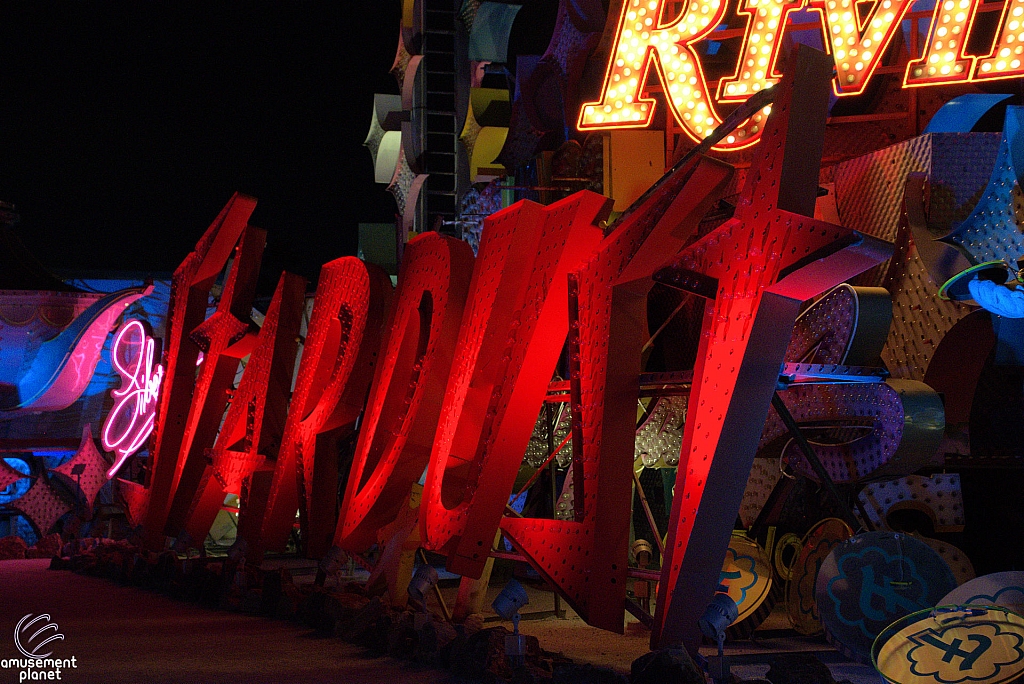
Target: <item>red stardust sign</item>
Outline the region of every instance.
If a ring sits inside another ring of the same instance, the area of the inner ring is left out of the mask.
[[[264,236],[247,224],[256,201],[236,195],[174,275],[166,361],[168,381],[162,395],[148,487],[126,482],[121,489],[131,518],[143,522],[149,546],[162,549],[166,537],[203,539],[226,491],[241,494],[238,535],[248,543],[250,561],[284,545],[298,510],[308,555],[323,556],[332,544],[359,553],[378,543],[387,555],[410,542],[446,555],[449,570],[480,579],[498,530],[589,624],[621,633],[625,613],[633,462],[621,457],[633,448],[648,294],[656,278],[707,299],[677,482],[652,634],[653,645],[698,643],[697,618],[712,595],[800,303],[889,257],[889,244],[813,219],[832,63],[826,55],[798,49],[793,73],[781,81],[764,136],[734,218],[693,243],[699,220],[728,187],[733,169],[723,162],[698,156],[680,162],[604,234],[610,200],[585,190],[545,207],[524,200],[488,218],[477,258],[465,243],[436,233],[421,234],[406,245],[396,291],[376,268],[348,256],[326,265],[323,270],[292,400],[293,333],[268,334],[301,310],[301,299],[283,298],[269,309],[260,336],[243,323],[249,314]],[[569,340],[574,499],[571,521],[507,516],[505,509],[566,336]],[[125,378],[114,417],[124,444],[137,446],[153,424],[152,410],[159,379],[143,334],[121,331],[139,350],[117,356]],[[340,439],[352,439],[353,460],[340,509],[336,504]],[[231,261],[218,313],[205,318],[209,289]],[[237,392],[229,392],[240,358],[252,358]],[[411,506],[413,485],[426,473],[419,505]],[[206,356],[198,376],[195,364],[200,351]],[[393,593],[405,589],[390,575]]]
[[[121,379],[120,388],[110,391],[115,403],[104,423],[101,435],[101,442],[104,449],[115,454],[115,462],[107,472],[107,478],[112,479],[127,459],[137,451],[154,429],[158,393],[165,371],[160,364],[153,366],[155,342],[147,333],[139,320],[129,320],[121,327],[115,337],[111,353],[111,362]]]

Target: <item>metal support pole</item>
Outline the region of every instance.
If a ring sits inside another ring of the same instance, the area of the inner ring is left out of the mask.
[[[556,421],[553,415],[553,405],[546,401],[544,405],[547,427],[548,461],[551,488],[552,516],[554,518],[558,509],[558,500],[559,496],[557,484],[557,472],[555,454],[554,432],[556,425]],[[562,619],[566,617],[558,591],[553,587],[554,612],[557,617]]]
[[[819,460],[777,391],[772,396],[772,405],[786,426],[789,432],[826,490],[835,501],[841,514],[848,524],[855,530],[862,526],[852,512],[847,501],[842,497],[835,484]]]
[[[636,470],[632,470],[633,480],[643,509],[654,536],[656,544],[659,550],[660,557],[664,562],[664,543],[660,532],[648,503]]]
[[[438,601],[444,617],[447,622],[451,623],[452,619],[451,613],[445,601],[437,584],[435,583],[433,587],[435,595]],[[418,548],[417,552],[421,560],[425,564],[429,564],[422,548]]]

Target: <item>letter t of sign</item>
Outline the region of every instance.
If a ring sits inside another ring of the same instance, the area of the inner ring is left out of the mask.
[[[829,57],[800,45],[788,72],[779,84],[773,109],[734,217],[684,250],[672,265],[655,274],[655,279],[708,298],[684,433],[652,642],[654,646],[681,644],[693,650],[699,638],[698,621],[715,590],[731,532],[801,302],[884,260],[892,252],[889,244],[813,218],[832,67]]]

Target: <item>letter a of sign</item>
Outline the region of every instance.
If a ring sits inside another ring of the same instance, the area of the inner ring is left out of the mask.
[[[275,457],[280,447],[293,374],[307,281],[299,276],[285,272],[280,279],[253,348],[248,337],[238,344],[242,349],[229,349],[227,353],[236,357],[248,351],[249,360],[231,401],[212,450],[208,454],[213,460],[203,471],[201,483],[192,501],[185,528],[192,540],[205,540],[228,493],[240,494],[246,479],[268,475],[261,470],[267,457]],[[254,537],[252,516],[261,517],[262,509],[255,500],[242,501],[243,510],[239,518],[239,536],[251,545]],[[250,493],[259,488],[249,487]]]
[[[655,279],[708,298],[686,420],[658,604],[651,644],[681,644],[694,649],[699,638],[698,621],[714,592],[732,528],[801,302],[888,258],[892,245],[813,218],[832,64],[826,55],[800,45],[791,66],[780,82],[773,109],[734,217],[684,250],[672,265],[655,275]]]
[[[603,233],[596,224],[609,215],[611,200],[595,193],[584,191],[546,207],[525,200],[487,218],[455,357],[420,508],[421,536],[428,548],[448,553],[448,570],[479,579],[526,449],[568,330],[567,274],[593,255]]]
[[[321,270],[306,338],[280,450],[276,461],[259,543],[249,546],[283,552],[294,523],[295,511],[299,509],[306,554],[314,558],[322,557],[330,547],[337,519],[338,443],[350,435],[361,412],[376,365],[384,323],[393,290],[389,277],[382,269],[353,257],[342,257],[324,265]]]
[[[375,375],[361,428],[333,543],[346,550],[363,551],[375,542],[378,529],[392,521],[427,466],[454,353],[473,266],[473,253],[466,242],[427,232],[408,242],[403,257],[395,303],[389,319],[387,338]]]
[[[601,244],[596,255],[575,273],[569,291],[579,307],[570,317],[570,361],[574,452],[573,471],[576,521],[503,518],[502,529],[538,572],[592,625],[621,633],[623,628],[632,490],[632,454],[642,345],[647,341],[646,302],[653,272],[679,251],[695,230],[698,222],[723,192],[732,175],[732,166],[708,158],[694,157],[679,164],[631,207]]]
[[[266,232],[247,225],[240,240],[215,313],[192,331],[190,336],[203,351],[204,357],[196,378],[184,439],[178,461],[171,504],[167,512],[164,533],[175,538],[180,535],[205,471],[207,450],[212,448],[218,434],[241,358],[248,352],[235,344],[248,334],[252,305],[262,254],[266,241]]]

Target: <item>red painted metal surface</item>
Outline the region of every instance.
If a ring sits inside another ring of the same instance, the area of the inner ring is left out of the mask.
[[[697,622],[717,587],[720,560],[725,552],[747,478],[801,302],[888,258],[890,245],[813,218],[832,64],[825,55],[800,48],[782,81],[735,216],[685,250],[672,266],[655,276],[660,281],[709,297],[705,312],[671,515],[652,645],[681,644],[695,650],[699,637]]]
[[[251,307],[266,237],[265,231],[247,226],[243,232],[216,312],[191,332],[191,337],[204,353],[194,385],[191,408],[185,427],[185,439],[179,454],[171,504],[167,513],[164,529],[165,534],[177,538],[184,527],[194,497],[200,486],[207,462],[206,453],[213,446],[221,424],[241,359],[252,350],[252,339],[245,339],[250,328]]]
[[[467,243],[433,233],[425,233],[407,243],[403,257],[395,303],[391,313],[380,364],[376,369],[347,485],[343,508],[335,531],[334,544],[347,550],[362,551],[376,542],[376,531],[394,518],[428,463],[455,348],[472,270],[473,256]]]
[[[487,218],[450,376],[420,508],[421,536],[427,548],[446,553],[450,571],[477,578],[481,575],[533,429],[568,330],[566,275],[592,256],[603,235],[597,224],[608,216],[612,201],[593,192],[580,192],[547,207],[523,201]]]
[[[193,497],[186,521],[186,532],[198,543],[205,539],[228,493],[240,494],[243,482],[264,465],[267,458],[276,456],[280,447],[293,374],[303,310],[306,280],[290,273],[283,273],[270,304],[242,377],[234,393],[212,450],[208,454],[212,460],[204,469],[200,485]],[[251,505],[248,510],[258,515]]]
[[[83,428],[82,440],[76,453],[72,459],[51,470],[51,472],[63,478],[66,483],[71,486],[72,490],[79,490],[84,497],[89,511],[92,510],[96,497],[100,490],[108,481],[106,475],[108,464],[102,456],[96,446],[92,434],[91,425],[87,423]],[[77,476],[73,471],[78,466],[85,466]],[[0,485],[2,485],[2,474],[0,474]]]
[[[6,505],[21,513],[32,522],[40,536],[46,535],[58,520],[72,509],[49,483],[46,477],[39,476],[28,491],[22,496]]]
[[[570,311],[570,349],[573,432],[574,521],[504,518],[502,529],[531,564],[589,624],[622,633],[625,602],[627,557],[632,496],[632,460],[641,348],[648,336],[646,325],[646,296],[652,285],[650,275],[681,248],[707,209],[715,202],[731,177],[732,167],[709,159],[697,157],[675,168],[633,206],[601,244],[597,255],[572,276]]]
[[[155,445],[150,458],[152,470],[150,476],[148,502],[145,513],[146,542],[152,548],[162,549],[164,545],[164,527],[178,472],[179,453],[188,447],[192,432],[186,428],[193,403],[193,390],[196,384],[196,365],[200,350],[199,344],[189,336],[204,321],[211,287],[232,254],[256,203],[253,198],[235,194],[199,241],[196,248],[175,271],[169,305],[167,343],[165,352],[166,374],[156,422]],[[138,499],[136,491],[132,499]]]
[[[361,411],[376,364],[384,322],[393,293],[393,286],[384,270],[353,257],[343,257],[324,265],[321,271],[290,407],[276,461],[260,536],[250,548],[283,551],[294,523],[296,509],[300,510],[300,519],[307,556],[321,558],[330,546],[337,518],[338,443],[349,436]]]

